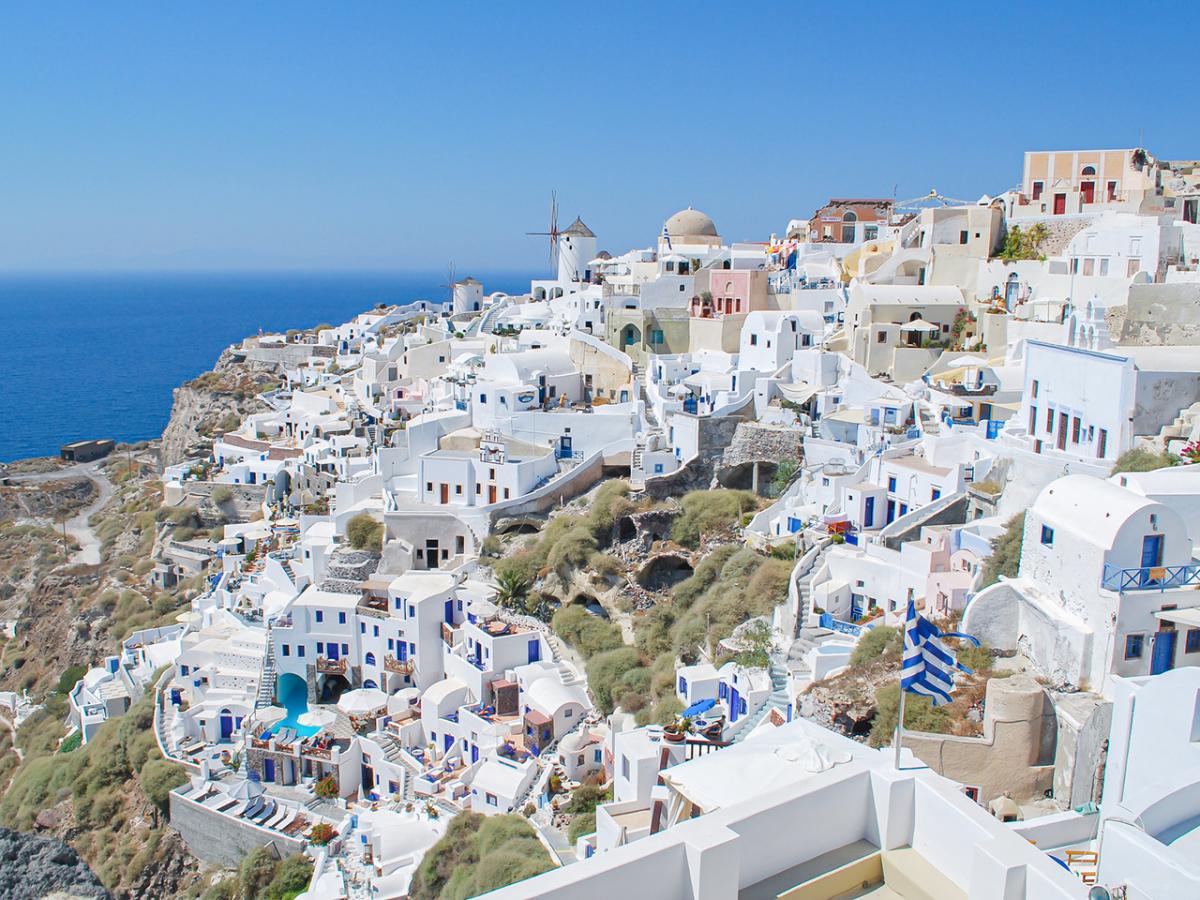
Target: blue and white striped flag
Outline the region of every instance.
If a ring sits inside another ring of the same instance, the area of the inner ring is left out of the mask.
[[[662,236],[666,243],[667,249],[673,249],[667,225],[665,222],[663,228]]]
[[[977,646],[979,641],[968,635],[953,633],[942,633],[928,620],[916,613],[915,604],[910,600],[908,604],[901,678],[901,689],[908,692],[928,696],[935,707],[950,702],[954,686],[953,677],[956,670],[970,674],[971,670],[958,663],[954,653],[944,645],[941,639],[945,637],[956,637],[973,641]]]

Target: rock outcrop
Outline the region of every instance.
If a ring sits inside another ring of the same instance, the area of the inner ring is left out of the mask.
[[[245,416],[262,411],[267,407],[257,398],[259,394],[278,384],[278,370],[274,364],[246,361],[226,348],[212,370],[175,389],[171,417],[163,433],[160,453],[163,466],[171,466],[187,459],[206,456],[211,450],[213,437],[222,432],[235,428]]]
[[[72,848],[61,840],[13,831],[0,826],[0,896],[14,900],[40,900],[47,897],[64,898],[110,898],[109,894],[97,877]]]

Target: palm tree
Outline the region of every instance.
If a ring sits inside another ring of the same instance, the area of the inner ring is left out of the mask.
[[[527,579],[520,573],[512,569],[505,569],[497,575],[498,588],[497,597],[497,603],[502,607],[511,609],[523,606],[523,601],[530,585]]]

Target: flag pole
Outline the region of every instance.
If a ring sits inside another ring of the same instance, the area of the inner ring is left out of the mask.
[[[894,754],[894,766],[897,771],[901,766],[902,737],[904,726],[906,692],[903,687],[904,655],[906,650],[909,621],[908,610],[906,606],[904,623],[901,634],[902,638],[900,675],[899,682],[899,695]]]

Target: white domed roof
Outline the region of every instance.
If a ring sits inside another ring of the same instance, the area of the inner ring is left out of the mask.
[[[712,219],[705,214],[689,207],[672,215],[666,222],[666,229],[668,234],[673,237],[699,236],[712,237],[719,236],[716,227]]]

